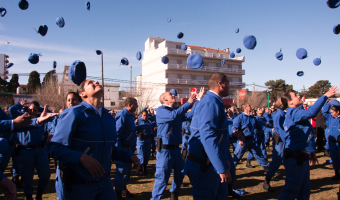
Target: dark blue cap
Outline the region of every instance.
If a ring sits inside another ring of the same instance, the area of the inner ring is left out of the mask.
[[[123,65],[129,65],[129,62],[127,58],[123,57],[121,60],[120,64]]]
[[[296,52],[296,54],[297,58],[301,60],[306,58],[308,54],[306,50],[303,48],[299,48]]]
[[[56,20],[56,24],[61,28],[63,28],[65,24],[64,18],[62,17],[58,17]]]
[[[194,53],[190,55],[187,59],[187,63],[188,67],[190,67],[192,69],[202,69],[204,67],[203,58],[199,53]]]
[[[7,11],[5,8],[1,7],[0,9],[0,13],[1,17],[4,17],[6,15]]]
[[[90,10],[90,2],[88,1],[86,1],[86,6],[87,10],[91,11]]]
[[[38,33],[42,36],[45,36],[47,34],[48,28],[46,25],[43,25],[39,26],[39,28],[37,32]]]
[[[181,44],[181,49],[185,51],[186,49],[187,51],[187,45],[183,44],[182,46]]]
[[[177,96],[178,92],[177,94],[177,90],[173,89],[171,89],[170,92],[172,95]]]
[[[283,59],[283,55],[281,51],[281,48],[279,53],[278,51],[275,55],[276,59],[282,61]]]
[[[179,39],[183,38],[184,34],[181,32],[179,32],[177,36],[178,40]]]
[[[8,69],[14,65],[13,63],[9,63],[6,67],[6,69]]]
[[[235,33],[239,33],[239,28],[236,28],[235,31]]]
[[[340,5],[340,0],[328,0],[327,3],[328,7],[333,8],[333,9],[339,7]]]
[[[77,60],[72,63],[72,64],[69,68],[69,76],[72,82],[79,86],[82,82],[86,80],[86,75],[87,77],[86,71],[86,67],[84,63],[84,62]]]
[[[102,53],[100,50],[96,50],[96,54],[99,55],[103,54]]]
[[[298,71],[297,74],[297,76],[303,76],[304,74],[304,72],[302,71]]]
[[[340,24],[339,24],[335,26],[334,25],[333,30],[334,34],[339,34],[340,32]]]
[[[167,22],[171,22],[171,18],[169,16],[167,19]]]
[[[19,8],[22,10],[26,10],[29,6],[29,3],[25,0],[20,0],[18,6],[19,4]]]
[[[4,138],[0,138],[0,154],[2,154],[6,152],[9,146],[9,145],[8,141]]]
[[[37,64],[39,61],[39,56],[41,56],[35,53],[31,53],[28,59],[28,61],[32,64]]]
[[[221,65],[223,66],[225,64],[226,60],[224,59],[222,60],[221,61]]]
[[[53,69],[56,69],[57,66],[57,62],[55,61],[53,61]]]
[[[233,52],[230,53],[230,58],[235,58],[235,53]]]
[[[167,64],[169,62],[169,58],[165,56],[164,55],[161,59],[161,61],[163,64]]]
[[[317,66],[321,64],[321,58],[315,58],[313,61],[314,65]]]
[[[142,54],[139,50],[136,54],[136,58],[139,62],[142,58]]]
[[[237,53],[241,53],[241,48],[237,48],[236,51]]]
[[[330,101],[329,104],[335,106],[340,107],[340,103],[338,101],[334,100],[332,101]]]
[[[248,49],[251,50],[255,48],[257,44],[256,37],[252,35],[248,35],[244,37],[243,42],[244,46]]]

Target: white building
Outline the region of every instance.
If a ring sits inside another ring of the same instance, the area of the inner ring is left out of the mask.
[[[9,62],[7,59],[8,57],[9,59],[9,56],[5,54],[0,54],[0,76],[1,78],[6,80],[7,78],[8,80],[8,76],[5,74],[8,74],[8,69],[7,71],[6,67]]]
[[[191,88],[195,87],[199,91],[200,87],[204,87],[207,92],[208,80],[209,76],[213,73],[218,72],[224,73],[228,76],[230,83],[230,96],[223,99],[225,105],[232,104],[233,100],[237,98],[237,94],[239,90],[246,86],[242,79],[242,75],[245,75],[245,70],[242,69],[242,64],[245,60],[245,56],[238,56],[234,58],[230,58],[229,53],[230,55],[229,49],[220,50],[204,47],[187,45],[188,49],[185,51],[181,49],[182,42],[178,42],[168,41],[163,38],[149,37],[145,43],[145,48],[142,65],[142,75],[143,85],[147,84],[153,87],[154,92],[153,97],[152,107],[157,107],[160,105],[159,96],[163,93],[171,89],[175,89],[178,91],[177,102],[185,103],[190,95]],[[193,53],[198,53],[202,55],[204,60],[205,65],[203,69],[192,69],[187,66],[187,57]],[[167,56],[170,60],[168,64],[164,64],[160,61],[163,56]],[[226,59],[225,65],[221,66],[221,60]]]

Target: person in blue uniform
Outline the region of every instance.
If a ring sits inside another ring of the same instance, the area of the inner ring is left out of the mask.
[[[313,131],[313,127],[309,121],[310,118],[315,117],[328,98],[336,94],[337,94],[337,87],[333,87],[322,96],[311,106],[306,110],[300,109],[299,106],[304,102],[292,92],[283,95],[284,98],[287,98],[287,111],[284,123],[284,147],[283,162],[286,172],[285,185],[279,196],[278,200],[309,199],[311,190],[310,179],[310,172],[308,160],[309,160],[309,154],[305,151],[307,147],[314,165],[317,161],[315,153],[315,141],[312,140]],[[314,142],[312,145],[308,145],[310,140]]]
[[[235,136],[234,135],[232,130],[232,128],[230,132],[229,130],[229,140],[231,145],[233,149],[233,153],[235,153],[235,150],[237,146],[238,142],[238,138]],[[229,123],[229,121],[233,122],[234,116],[233,118],[234,114],[230,109],[227,113],[227,118]]]
[[[157,134],[157,127],[154,131],[153,129],[152,132],[153,138],[151,138],[151,157],[155,158],[156,154],[156,143],[155,139]],[[150,109],[149,107],[149,113],[148,118],[150,121],[155,123],[156,125],[156,116],[154,110],[155,109],[151,107]]]
[[[271,129],[273,128],[273,119],[272,114],[273,116],[272,110],[266,107],[263,116],[266,120],[267,123],[266,124],[267,129],[265,130],[268,130],[264,132],[265,138],[265,145],[267,148],[269,152],[269,145],[271,136],[272,138],[272,133]]]
[[[151,150],[151,142],[154,138],[152,134],[152,130],[153,132],[156,128],[156,126],[155,122],[151,122],[148,117],[148,113],[147,110],[143,110],[141,114],[141,118],[139,118],[136,122],[136,128],[138,137],[137,138],[137,156],[140,160],[141,165],[141,169],[139,173],[141,175],[148,175],[147,166],[149,161]]]
[[[340,121],[339,119],[340,103],[336,101],[330,101],[329,103],[324,105],[322,111],[322,113],[325,117],[328,122],[328,134],[327,132],[329,145],[330,154],[332,161],[332,163],[335,174],[331,179],[334,180],[339,180],[340,178],[339,172],[340,168],[340,159],[339,155],[340,151],[339,145],[340,139]]]
[[[167,185],[172,169],[174,170],[174,176],[170,190],[171,194],[171,200],[177,200],[180,189],[184,176],[180,170],[183,170],[184,164],[179,146],[182,142],[182,122],[191,119],[193,112],[187,113],[188,109],[194,104],[194,94],[189,98],[187,103],[178,108],[173,108],[176,102],[175,95],[165,91],[159,98],[161,106],[157,108],[157,113],[156,117],[157,125],[157,147],[156,164],[155,183],[153,188],[151,200],[160,200]]]
[[[65,199],[83,199],[87,200],[110,199],[116,199],[116,195],[114,191],[110,176],[111,166],[111,160],[120,160],[124,162],[133,162],[138,165],[139,159],[129,151],[120,147],[115,147],[116,137],[116,132],[115,121],[111,114],[106,109],[101,106],[101,100],[103,96],[103,89],[97,81],[89,80],[85,80],[78,87],[79,94],[83,101],[80,105],[66,109],[60,116],[51,143],[51,157],[59,161],[59,166],[63,174],[61,179],[64,184],[64,192]]]
[[[183,173],[189,177],[192,187],[192,191],[193,199],[218,199],[218,190],[220,183],[227,183],[232,181],[232,177],[230,171],[229,171],[231,167],[226,160],[226,155],[222,151],[222,147],[220,144],[223,138],[228,136],[228,132],[226,120],[226,115],[224,111],[222,97],[229,96],[229,82],[227,76],[222,73],[214,73],[209,77],[208,84],[209,91],[207,93],[201,100],[195,109],[194,116],[191,123],[191,135],[189,139],[188,154],[183,172]],[[224,193],[222,196],[226,197],[228,193]]]
[[[191,120],[186,121],[182,122],[182,142],[181,146],[182,150],[182,156],[184,161],[185,161],[187,153],[188,145],[188,141],[191,134],[190,131],[190,126]],[[192,109],[190,109],[186,112],[190,113]]]
[[[118,112],[115,118],[116,122],[116,147],[120,147],[125,149],[125,150],[129,151],[133,154],[136,148],[136,133],[135,120],[133,114],[138,107],[137,100],[134,98],[128,97],[125,102],[125,106],[122,111]],[[116,161],[116,172],[114,181],[115,189],[117,195],[117,199],[123,199],[122,195],[125,195],[127,197],[133,197],[135,194],[130,193],[127,187],[128,182],[130,178],[130,174],[131,172],[132,166],[131,162]]]
[[[236,133],[240,131],[241,131],[244,137],[244,141],[239,141],[239,142],[235,151],[234,155],[234,162],[235,166],[236,166],[246,151],[247,150],[251,151],[253,155],[259,164],[263,167],[266,172],[268,168],[268,163],[265,159],[261,149],[257,144],[256,140],[256,136],[257,130],[262,130],[262,126],[260,123],[254,116],[250,115],[252,109],[250,105],[246,103],[242,105],[243,111],[244,112],[234,119],[233,124],[233,131]]]

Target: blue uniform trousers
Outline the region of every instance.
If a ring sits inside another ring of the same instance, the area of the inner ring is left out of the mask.
[[[200,170],[201,165],[192,161],[187,159],[185,164],[188,171],[184,173],[189,177],[192,187],[192,191],[193,199],[196,200],[212,200],[216,199],[218,195],[217,195],[219,187],[221,180],[220,176],[216,172],[213,166],[210,166],[205,173]],[[225,191],[223,195],[224,197],[225,195]],[[225,186],[228,187],[228,185]]]
[[[18,159],[20,168],[22,173],[24,192],[25,195],[28,195],[33,194],[33,183],[34,167],[36,167],[39,179],[39,182],[37,190],[40,191],[44,191],[44,190],[47,186],[48,182],[50,178],[50,168],[46,150],[44,148],[40,147],[41,148],[32,148],[28,149],[26,148],[22,148],[19,152]]]
[[[56,173],[55,183],[55,187],[57,198],[57,200],[63,200],[65,199],[64,192],[64,185],[61,179],[60,171],[59,166],[57,166]]]
[[[249,141],[245,141],[245,142],[243,147],[238,144],[235,150],[234,157],[234,164],[236,167],[239,161],[240,161],[244,154],[247,150],[251,151],[258,163],[263,167],[264,167],[268,166],[268,162],[265,161],[261,148],[255,142]]]
[[[264,137],[260,137],[262,138],[259,138],[257,142],[256,142],[259,147],[261,148],[262,154],[266,160],[267,158],[267,154],[265,144]],[[249,151],[247,155],[247,159],[250,160],[254,157],[251,151]]]
[[[283,142],[279,142],[278,145],[273,146],[272,155],[272,161],[270,162],[268,170],[266,174],[266,178],[271,179],[275,174],[281,165],[282,163],[282,158],[281,156],[282,152],[278,152],[278,150],[283,151]]]
[[[130,178],[131,171],[132,167],[132,163],[130,162],[115,161],[116,167],[116,171],[114,181],[115,190],[121,191],[124,190],[125,186],[127,185]],[[133,148],[124,147],[124,149],[131,151],[133,153],[131,149]]]
[[[285,185],[279,196],[278,200],[296,200],[294,199],[303,200],[308,200],[310,196],[311,187],[310,180],[310,176],[309,161],[303,161],[303,162],[302,166],[297,165],[297,161],[295,159],[291,158],[290,157],[287,161],[284,157],[283,162],[285,169],[286,172]]]
[[[172,170],[173,168],[174,173],[174,177],[172,182],[172,186],[170,190],[170,192],[178,192],[180,191],[180,187],[183,181],[184,175],[181,171],[183,170],[184,166],[184,161],[183,161],[180,148],[176,148],[178,149],[161,149],[161,151],[157,153],[156,157],[157,159],[156,163],[155,182],[152,193],[152,197],[151,200],[157,200],[161,199],[163,193],[167,186],[168,182]]]
[[[158,132],[152,132],[153,138],[151,138],[151,148],[152,152],[155,152],[156,148],[156,142],[154,138],[156,137],[157,133]]]
[[[115,200],[117,199],[116,194],[113,189],[113,187],[110,176],[107,176],[106,178],[98,182],[93,183],[81,184],[72,185],[72,192],[68,193],[70,192],[65,191],[64,195],[66,200]]]
[[[140,164],[145,165],[147,165],[148,164],[151,152],[151,143],[150,139],[141,140],[140,141],[138,137],[137,140],[137,156],[140,160]]]
[[[219,183],[217,194],[219,200],[224,200],[228,198],[228,185],[233,185],[233,184],[235,181],[236,172],[234,162],[233,164],[233,159],[230,152],[229,152],[227,156],[227,161],[228,159],[230,163],[230,167],[229,171],[231,175],[232,181],[228,183]]]
[[[332,161],[333,167],[333,169],[336,170],[340,170],[340,145],[337,143],[335,143],[331,141],[329,141],[329,144],[330,156],[333,162]]]
[[[14,151],[15,147],[16,146],[9,146],[7,150],[2,154],[0,154],[0,171],[4,172],[6,169],[8,165],[10,159]]]
[[[329,149],[328,135],[326,132],[327,128],[325,131],[325,141],[326,139],[325,149]],[[328,131],[327,130],[327,132],[328,132]]]
[[[183,134],[182,139],[182,151],[184,148],[188,149],[188,142],[190,141],[188,141],[190,137],[191,136],[187,134]]]
[[[235,150],[237,146],[238,142],[238,140],[233,139],[231,140],[230,141],[232,145],[233,151],[235,154]]]
[[[12,157],[12,169],[13,177],[16,177],[21,176],[21,172],[20,171],[18,158],[14,155],[14,151],[13,151],[12,155],[11,159]]]

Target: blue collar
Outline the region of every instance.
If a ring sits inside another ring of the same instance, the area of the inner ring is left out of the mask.
[[[219,102],[220,100],[220,102],[223,106],[223,101],[221,97],[215,93],[210,91],[208,91],[206,95],[212,96],[215,97]]]
[[[123,111],[125,112],[129,115],[132,115],[132,113],[130,113],[124,106]]]
[[[101,106],[100,109],[98,109],[88,103],[84,101],[82,101],[81,104],[82,105],[87,108],[94,111],[95,112],[99,115],[102,116],[103,113],[107,113],[109,111]]]

